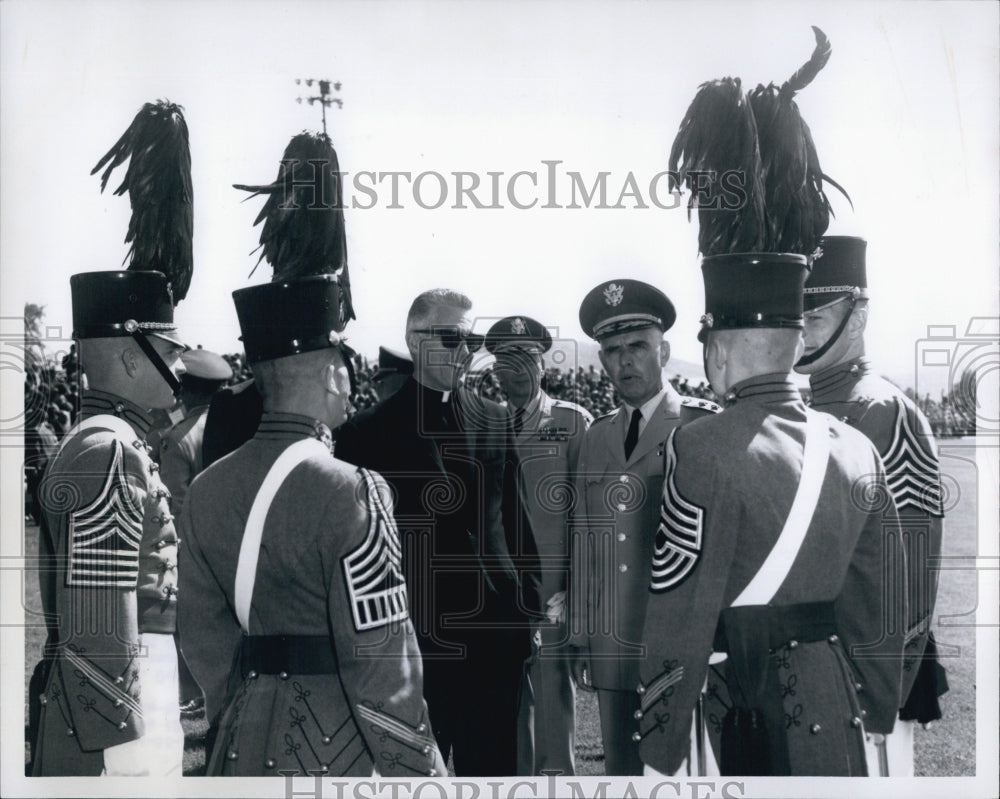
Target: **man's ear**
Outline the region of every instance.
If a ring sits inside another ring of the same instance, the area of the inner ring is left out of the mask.
[[[661,340],[660,351],[660,365],[661,369],[666,366],[666,365],[669,360],[671,351],[669,342],[665,338]]]
[[[121,360],[125,370],[130,378],[135,378],[139,369],[138,354],[135,348],[131,346],[126,346],[121,353]]]
[[[727,360],[727,351],[723,341],[723,337],[719,335],[710,336],[707,345],[707,361],[712,364],[714,368],[720,371],[724,368]]]
[[[866,302],[856,303],[851,312],[851,318],[848,324],[847,331],[849,338],[853,340],[862,336],[866,328],[868,316],[868,306]]]

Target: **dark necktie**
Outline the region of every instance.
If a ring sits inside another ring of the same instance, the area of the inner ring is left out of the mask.
[[[522,406],[522,408],[517,408],[513,417],[513,427],[515,435],[520,433],[523,429],[525,410]]]
[[[624,447],[626,461],[629,459],[637,443],[639,435],[639,425],[642,417],[640,409],[636,408],[632,414],[630,425],[626,437]]]

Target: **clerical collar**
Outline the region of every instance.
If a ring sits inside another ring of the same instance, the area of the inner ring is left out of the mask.
[[[865,376],[871,373],[872,369],[870,362],[866,357],[860,357],[833,366],[814,374],[810,376],[810,387],[814,403],[840,392],[846,387],[852,385]]]
[[[792,401],[801,401],[801,394],[789,377],[788,373],[779,372],[755,376],[746,379],[732,386],[729,391],[725,393],[724,401],[727,406],[743,401],[750,401],[760,403],[776,403]]]
[[[113,415],[126,421],[136,431],[140,438],[144,439],[153,425],[154,421],[152,414],[129,400],[114,394],[95,389],[89,389],[83,392],[80,411],[80,418],[86,418],[103,414]]]

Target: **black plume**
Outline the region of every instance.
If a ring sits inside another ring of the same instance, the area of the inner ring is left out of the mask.
[[[344,321],[356,318],[351,302],[341,180],[338,157],[327,135],[303,131],[291,139],[284,152],[276,181],[267,185],[234,184],[234,188],[268,197],[254,224],[264,223],[260,238],[260,260],[266,260],[273,268],[273,281],[281,281],[312,275],[339,273],[339,282],[344,305]]]
[[[175,305],[185,297],[189,287],[193,268],[192,242],[193,238],[193,193],[188,132],[182,107],[161,99],[156,103],[146,103],[136,115],[128,129],[92,170],[92,175],[108,165],[101,177],[102,193],[113,170],[129,158],[129,165],[123,181],[113,194],[121,195],[128,191],[132,213],[125,242],[132,245],[126,255],[130,269],[162,271],[171,283]]]
[[[742,93],[740,79],[729,77],[701,85],[682,122],[671,149],[669,164],[672,190],[678,188],[675,178],[692,190],[688,205],[689,219],[692,208],[699,208],[699,249],[704,256],[732,252],[759,251],[763,245],[764,195],[760,177],[760,157],[757,147],[757,135],[751,107]],[[726,191],[720,183],[726,175],[742,184],[742,197],[735,195],[730,184]]]
[[[812,136],[793,99],[796,93],[810,83],[827,62],[833,49],[821,29],[813,27],[817,44],[810,59],[780,87],[759,85],[745,97],[741,92],[739,79],[730,78],[703,84],[687,112],[673,144],[670,157],[671,174],[681,163],[680,180],[692,183],[688,174],[696,169],[716,173],[718,182],[725,173],[743,173],[743,204],[734,210],[723,203],[730,197],[715,185],[710,185],[711,210],[699,210],[699,251],[705,256],[737,251],[786,252],[812,255],[827,228],[832,211],[824,189],[824,180],[848,195],[822,172]],[[696,194],[692,192],[688,210],[696,203]]]

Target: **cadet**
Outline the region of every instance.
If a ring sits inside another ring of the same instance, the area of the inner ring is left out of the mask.
[[[212,352],[199,348],[186,351],[180,356],[186,370],[181,379],[181,398],[184,408],[184,417],[162,434],[160,441],[159,458],[162,480],[171,492],[171,507],[174,514],[179,516],[190,481],[202,470],[202,446],[206,418],[211,398],[221,385],[232,377],[232,368],[222,357]]]
[[[600,284],[588,293],[580,308],[580,323],[585,333],[600,342],[600,359],[624,404],[616,411],[597,419],[584,438],[578,460],[577,493],[582,504],[575,513],[572,575],[571,641],[580,651],[574,667],[578,683],[597,688],[607,775],[637,775],[643,773],[638,749],[631,737],[639,704],[635,689],[638,679],[654,537],[659,519],[659,499],[662,489],[665,439],[676,426],[717,410],[713,402],[680,397],[662,377],[671,352],[663,334],[674,324],[675,312],[671,301],[655,287],[635,280],[621,279]]]
[[[854,237],[828,236],[821,240],[820,250],[805,285],[805,351],[795,370],[809,375],[813,408],[830,414],[863,432],[874,444],[884,462],[888,481],[901,521],[908,568],[908,612],[900,721],[887,741],[888,776],[913,776],[913,727],[916,722],[927,724],[942,717],[937,697],[948,689],[930,628],[937,591],[938,569],[930,565],[941,555],[943,519],[942,498],[937,450],[929,423],[912,401],[894,385],[874,374],[865,354],[864,333],[868,316],[868,295],[865,258],[866,240]],[[869,773],[878,772],[876,752],[868,741]]]
[[[518,720],[518,775],[533,775],[555,772],[574,775],[575,692],[568,651],[565,606],[569,554],[568,549],[568,518],[571,508],[576,465],[582,439],[592,420],[590,413],[575,403],[550,398],[542,389],[543,368],[542,355],[552,347],[552,336],[541,323],[527,316],[510,316],[495,323],[487,332],[486,347],[496,358],[496,374],[507,397],[506,405],[514,431],[519,463],[519,482],[522,499],[536,540],[541,568],[541,605],[547,612],[547,621],[533,623],[531,656],[526,660]]]
[[[387,486],[378,474],[337,461],[331,453],[332,431],[346,419],[351,388],[348,367],[352,353],[341,343],[344,321],[338,281],[333,275],[317,275],[238,290],[234,294],[247,358],[264,402],[264,414],[252,439],[195,478],[179,522],[183,531],[180,632],[189,667],[204,691],[207,717],[219,726],[207,774],[240,776],[321,773],[337,776],[426,776],[445,775],[445,767],[432,734],[423,697],[420,653],[408,615],[399,541]]]
[[[801,350],[802,289],[807,269],[804,255],[760,253],[718,255],[703,259],[706,311],[701,334],[707,375],[714,391],[727,400],[724,412],[680,428],[668,440],[661,515],[652,561],[651,595],[643,636],[648,651],[641,667],[639,730],[634,734],[649,773],[676,774],[689,753],[692,716],[710,721],[713,740],[721,748],[721,774],[865,776],[864,731],[887,733],[892,729],[898,703],[903,641],[898,620],[906,605],[895,508],[885,489],[885,474],[876,450],[863,435],[826,415],[807,409],[788,375]],[[695,738],[700,772],[706,755],[700,724]]]
[[[153,271],[87,272],[71,277],[74,330],[89,388],[83,393],[79,423],[65,435],[41,485],[40,584],[48,632],[45,656],[51,666],[40,699],[40,726],[34,748],[34,776],[181,775],[184,740],[179,718],[176,650],[177,538],[165,490],[144,438],[152,422],[151,409],[171,407],[183,367],[177,359],[184,346],[176,336],[170,287],[164,274]]]

